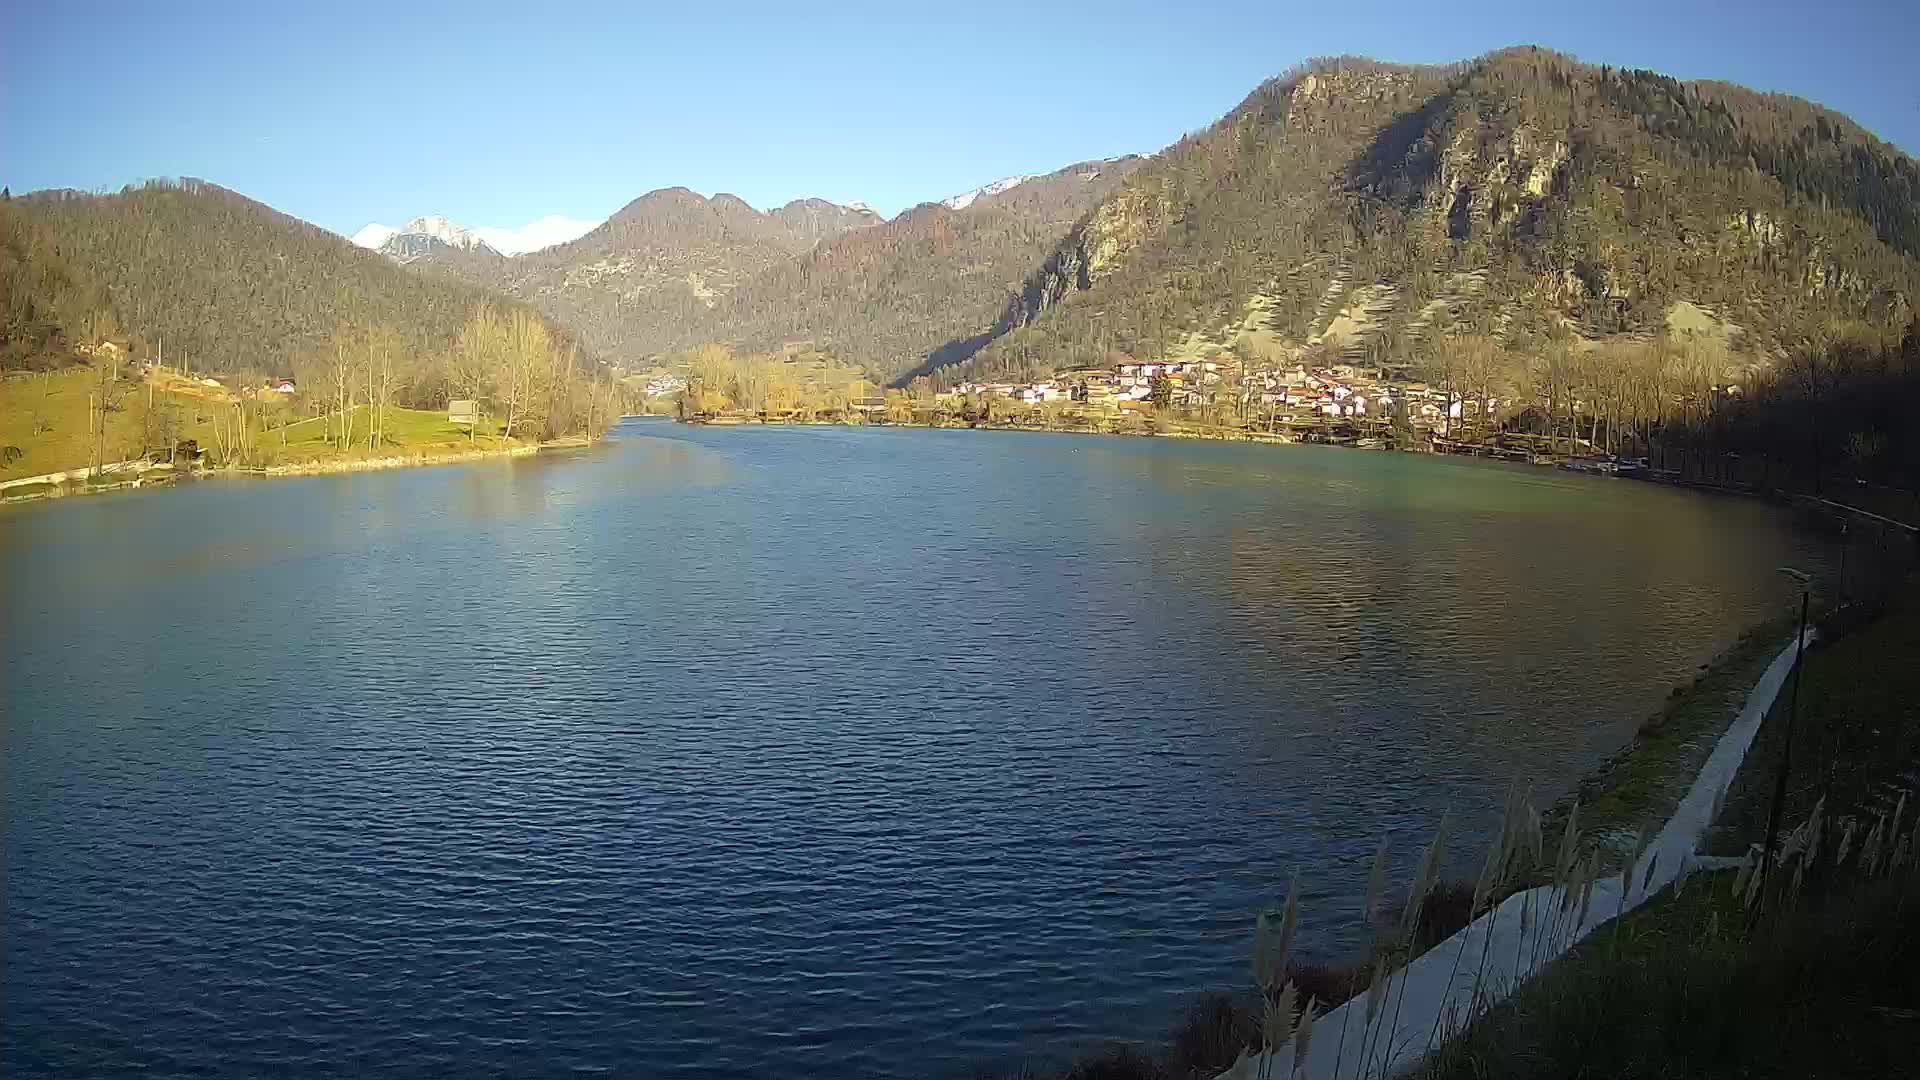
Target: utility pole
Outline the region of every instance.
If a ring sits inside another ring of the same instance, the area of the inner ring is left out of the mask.
[[[1782,754],[1770,807],[1761,868],[1761,889],[1763,897],[1775,855],[1783,805],[1787,792],[1791,763],[1791,754],[1800,685],[1804,677],[1804,651],[1806,642],[1811,574],[1789,567],[1781,567],[1778,571],[1798,581],[1802,588],[1800,621],[1789,706],[1783,737]]]

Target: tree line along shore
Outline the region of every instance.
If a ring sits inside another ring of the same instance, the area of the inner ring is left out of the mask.
[[[431,463],[591,442],[623,412],[623,387],[526,311],[481,305],[450,347],[433,354],[388,328],[342,328],[283,372],[205,373],[166,358],[163,343],[111,337],[78,345],[71,363],[0,376],[0,485],[0,497],[13,499],[142,485],[190,474],[276,474]]]
[[[951,383],[927,376],[884,388],[827,351],[806,344],[766,353],[738,353],[719,343],[664,356],[646,370],[622,373],[634,409],[702,423],[863,423],[1308,442],[1467,454],[1637,475],[1723,490],[1827,497],[1910,524],[1920,524],[1920,446],[1904,419],[1920,408],[1920,319],[1896,340],[1877,342],[1835,331],[1808,339],[1772,367],[1747,369],[1738,382],[1726,376],[1725,342],[1711,333],[1680,329],[1668,335],[1591,347],[1567,340],[1527,353],[1486,335],[1445,335],[1423,365],[1407,370],[1350,362],[1329,349],[1282,358],[1230,351],[1203,358],[1149,360],[1114,352],[1106,365],[1076,367],[1017,381]]]

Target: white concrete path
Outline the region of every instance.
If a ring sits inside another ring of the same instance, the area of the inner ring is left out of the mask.
[[[0,491],[33,484],[51,483],[55,484],[88,478],[97,472],[93,467],[87,466],[32,476],[0,481]],[[142,459],[131,459],[124,461],[105,463],[98,471],[101,475],[120,474],[138,475],[155,470],[169,470],[174,467],[167,463],[155,463]]]
[[[1795,645],[1790,642],[1766,669],[1736,720],[1725,732],[1671,818],[1651,842],[1634,869],[1623,906],[1619,875],[1596,882],[1584,921],[1559,912],[1562,890],[1549,886],[1519,892],[1394,975],[1384,988],[1361,995],[1315,1019],[1309,1054],[1298,1075],[1309,1080],[1349,1080],[1398,1076],[1416,1067],[1451,1029],[1506,997],[1514,987],[1545,968],[1578,941],[1702,864],[1696,849],[1712,819],[1716,803],[1733,780],[1794,663]],[[1270,1072],[1261,1073],[1258,1059],[1245,1075],[1284,1078],[1294,1075],[1291,1045],[1276,1051]],[[1382,996],[1373,1024],[1366,1022],[1369,1001],[1377,991]],[[1221,1080],[1239,1076],[1231,1069]],[[1524,908],[1529,926],[1522,930]]]

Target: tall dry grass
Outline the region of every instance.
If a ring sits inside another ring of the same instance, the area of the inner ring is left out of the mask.
[[[1436,1052],[1416,1075],[1426,1080],[1498,1080],[1537,1076],[1673,1077],[1828,1076],[1874,1078],[1912,1074],[1920,1041],[1920,831],[1902,819],[1903,806],[1868,823],[1829,820],[1823,811],[1811,816],[1785,838],[1774,874],[1763,885],[1758,848],[1737,869],[1709,878],[1707,887],[1680,885],[1573,950],[1568,957]],[[1860,840],[1879,831],[1876,846]]]
[[[1325,1010],[1364,993],[1363,1008],[1343,1010],[1339,1027],[1319,1034],[1337,1040],[1332,1074],[1344,1080],[1386,1080],[1393,1055],[1386,1041],[1399,1027],[1407,969],[1413,960],[1475,918],[1492,916],[1478,953],[1457,950],[1448,982],[1467,977],[1464,1007],[1436,1018],[1428,1030],[1422,1073],[1447,1076],[1558,1075],[1519,1070],[1518,1058],[1490,1048],[1476,1026],[1493,1016],[1504,1026],[1516,1012],[1551,1012],[1575,1031],[1567,1045],[1583,1046],[1595,1035],[1578,1012],[1608,994],[1681,993],[1696,1008],[1694,960],[1681,957],[1674,972],[1649,971],[1621,915],[1634,894],[1646,895],[1659,863],[1643,859],[1652,837],[1644,831],[1622,852],[1583,834],[1577,802],[1565,816],[1550,855],[1540,813],[1519,788],[1510,791],[1474,884],[1442,882],[1451,825],[1444,817],[1420,852],[1403,896],[1391,903],[1389,845],[1379,845],[1369,871],[1367,893],[1357,912],[1373,942],[1364,962],[1345,966],[1304,963],[1295,955],[1302,890],[1296,877],[1280,907],[1256,915],[1249,966],[1256,1010],[1224,994],[1197,1000],[1160,1054],[1118,1046],[1081,1059],[1062,1075],[1078,1080],[1291,1080],[1301,1074]],[[1778,844],[1772,874],[1761,874],[1757,843],[1720,894],[1744,919],[1713,918],[1698,937],[1720,950],[1700,961],[1743,972],[1762,954],[1792,954],[1803,965],[1815,962],[1808,950],[1783,940],[1812,918],[1833,921],[1834,897],[1868,890],[1873,913],[1920,927],[1920,819],[1903,795],[1893,811],[1870,820],[1832,819],[1821,806]],[[1576,950],[1582,971],[1610,963],[1635,972],[1618,985],[1553,992],[1578,1005],[1496,1005],[1572,944],[1594,914],[1596,886],[1605,880],[1618,888],[1611,934],[1597,934]],[[1492,927],[1502,918],[1519,919],[1520,940],[1510,968],[1494,963]],[[1551,891],[1528,890],[1516,912],[1504,915],[1502,901],[1536,881],[1552,885]],[[1820,934],[1864,932],[1853,922],[1818,930]],[[1920,994],[1920,956],[1908,971]],[[1770,987],[1787,977],[1777,973],[1754,978]],[[1686,879],[1683,873],[1672,892],[1685,903]],[[1482,1067],[1495,1058],[1507,1072]],[[1902,938],[1911,952],[1920,942]]]
[[[1421,850],[1403,898],[1390,907],[1386,899],[1390,862],[1386,843],[1377,848],[1360,914],[1372,939],[1368,963],[1351,967],[1297,964],[1289,959],[1299,915],[1296,880],[1282,909],[1257,916],[1251,965],[1263,1010],[1256,1045],[1248,1047],[1224,1075],[1228,1080],[1265,1080],[1298,1072],[1309,1051],[1313,1019],[1321,1006],[1330,1007],[1365,993],[1364,1008],[1343,1010],[1332,1069],[1335,1077],[1385,1076],[1395,1048],[1385,1043],[1401,1026],[1407,970],[1412,961],[1479,918],[1488,918],[1477,951],[1455,950],[1447,985],[1465,986],[1464,1005],[1434,1018],[1427,1031],[1425,1052],[1431,1054],[1568,944],[1590,920],[1597,882],[1618,875],[1618,915],[1633,894],[1649,886],[1658,861],[1641,862],[1652,836],[1644,831],[1628,850],[1615,856],[1580,832],[1577,802],[1565,818],[1551,862],[1541,812],[1517,783],[1507,792],[1498,824],[1472,884],[1442,882],[1451,822],[1444,817]],[[1503,918],[1518,919],[1519,944],[1510,963],[1496,963],[1492,945]],[[1525,892],[1517,911],[1510,912],[1504,901],[1541,878],[1554,888],[1546,893]]]

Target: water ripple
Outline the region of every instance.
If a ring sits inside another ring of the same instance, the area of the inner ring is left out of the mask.
[[[1819,560],[1767,509],[1634,485],[1462,462],[1320,450],[955,432],[629,428],[605,449],[560,460],[188,488],[155,496],[74,500],[0,514],[7,874],[0,1071],[9,1076],[902,1076],[918,1061],[938,1075],[1163,1028],[1183,994],[1241,981],[1248,915],[1299,869],[1310,887],[1303,937],[1311,953],[1351,947],[1365,862],[1384,833],[1405,864],[1443,807],[1475,838],[1514,775],[1551,799],[1743,622],[1778,603],[1770,568]]]

